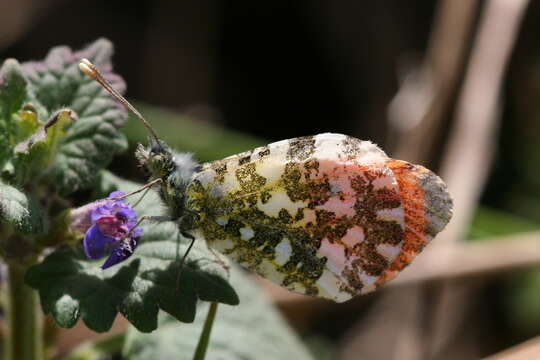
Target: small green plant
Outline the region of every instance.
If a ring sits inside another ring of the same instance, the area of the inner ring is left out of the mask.
[[[195,321],[198,304],[202,301],[210,302],[213,315],[217,303],[238,305],[239,297],[229,282],[229,273],[218,258],[209,251],[203,241],[196,242],[183,268],[181,279],[177,277],[181,257],[189,244],[178,241],[177,227],[174,223],[144,224],[143,229],[129,234],[129,242],[112,248],[105,263],[106,248],[99,237],[90,237],[89,230],[93,226],[111,226],[107,221],[129,221],[116,211],[105,211],[103,218],[92,216],[107,205],[105,198],[115,191],[131,192],[141,186],[122,179],[104,169],[116,154],[127,149],[127,141],[119,130],[127,120],[127,112],[106,94],[102,88],[79,71],[78,63],[81,58],[88,58],[102,70],[106,78],[121,92],[126,88],[123,80],[112,72],[111,56],[113,49],[109,41],[101,39],[75,53],[65,46],[52,49],[44,61],[21,63],[11,59],[5,60],[0,70],[0,255],[7,268],[7,280],[4,284],[4,311],[6,315],[8,334],[4,339],[4,359],[43,359],[46,355],[43,342],[43,318],[39,306],[61,327],[71,328],[82,318],[87,327],[97,332],[108,331],[119,312],[140,332],[151,332],[164,322],[169,328],[173,319],[188,323]],[[164,209],[157,195],[150,193],[133,207],[139,216],[160,214]],[[200,331],[181,334],[187,341],[178,358],[191,358],[197,343],[205,349],[196,351],[196,358],[203,358],[208,338],[197,341]],[[141,350],[134,345],[146,341],[138,339],[135,331],[129,338],[133,339],[124,354],[125,358],[136,358]],[[310,358],[293,339],[280,343],[283,349],[296,346],[297,358]],[[294,338],[284,324],[277,324],[269,333],[281,332],[276,338]],[[94,345],[88,343],[74,358],[95,358],[96,351],[86,351]],[[226,327],[229,322],[238,330],[245,326],[230,318],[222,326]],[[123,223],[115,223],[107,231],[124,231]],[[169,318],[157,321],[160,309],[169,314]],[[250,331],[246,324],[244,329],[248,338]],[[137,253],[127,251],[136,245]],[[270,307],[266,302],[256,306]],[[225,348],[234,349],[236,345],[232,344]],[[264,316],[276,317],[275,312]],[[281,348],[279,339],[274,345]]]

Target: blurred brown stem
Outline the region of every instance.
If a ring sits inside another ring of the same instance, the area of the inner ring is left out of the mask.
[[[484,358],[484,360],[524,360],[537,359],[540,352],[540,337],[536,337],[516,346],[512,347],[497,354]]]
[[[465,232],[469,225],[491,167],[499,125],[498,106],[497,101],[500,96],[500,90],[507,63],[509,59],[528,0],[492,0],[486,2],[473,45],[471,56],[464,79],[463,89],[458,100],[455,120],[445,153],[441,174],[454,198],[454,215],[452,220],[436,242],[437,246],[462,240]],[[429,357],[433,357],[440,352],[456,332],[470,302],[470,291],[456,291],[459,283],[446,282],[439,285],[432,324],[432,328],[429,332]]]
[[[435,144],[438,140],[446,117],[450,110],[463,73],[463,69],[468,52],[468,45],[473,27],[473,21],[477,12],[478,1],[462,0],[441,0],[435,16],[434,26],[424,61],[420,69],[409,74],[390,105],[388,115],[392,131],[390,136],[395,144],[394,157],[416,163],[426,164],[431,158]]]
[[[461,95],[458,100],[456,115],[440,174],[447,184],[454,199],[454,217],[441,237],[448,241],[454,241],[461,238],[468,226],[489,171],[496,143],[498,126],[498,103],[501,84],[519,26],[528,0],[491,0],[486,3],[486,7],[480,22],[478,33],[475,40]]]
[[[443,121],[452,104],[462,74],[467,52],[467,41],[471,35],[478,2],[467,0],[442,0],[439,4],[427,53],[423,65],[417,72],[411,73],[389,107],[389,120],[394,130],[390,137],[396,143],[393,155],[398,158],[417,163],[425,163],[430,160],[440,131],[443,127]],[[362,349],[356,344],[363,344],[376,350],[374,359],[423,359],[426,347],[424,346],[425,330],[423,319],[425,312],[418,308],[422,302],[421,288],[412,287],[397,297],[390,292],[380,301],[394,303],[393,308],[399,310],[390,313],[383,308],[375,308],[372,314],[373,323],[369,323],[370,333],[379,335],[374,338],[384,339],[384,342],[362,341],[371,335],[353,334],[346,343],[343,358],[348,360],[348,354],[369,353],[368,349]],[[389,338],[381,318],[393,323],[395,328]],[[408,317],[407,321],[403,321],[403,314],[415,314]],[[396,347],[388,347],[387,343],[396,343]]]

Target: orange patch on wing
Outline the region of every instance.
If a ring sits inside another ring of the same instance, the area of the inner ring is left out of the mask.
[[[396,277],[402,269],[410,263],[429,241],[430,237],[425,233],[426,223],[424,190],[418,182],[418,174],[427,171],[422,167],[416,166],[406,162],[397,160],[389,159],[386,164],[394,172],[400,189],[400,196],[404,212],[405,223],[405,227],[403,243],[401,250],[398,256],[383,273],[376,283],[377,287],[390,280]]]

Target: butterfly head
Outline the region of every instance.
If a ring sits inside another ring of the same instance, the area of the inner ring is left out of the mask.
[[[173,152],[159,137],[153,128],[137,109],[136,109],[116,90],[90,61],[86,59],[82,59],[79,64],[80,70],[89,76],[102,86],[106,91],[122,104],[138,118],[148,131],[150,136],[148,148],[140,144],[137,148],[135,154],[140,167],[145,173],[149,180],[161,179],[162,181],[160,192],[162,198],[171,210],[172,216],[176,218],[183,216],[185,188],[190,181],[193,174],[200,169],[200,165],[194,160],[191,154]]]
[[[173,156],[167,145],[160,141],[152,141],[150,147],[144,147],[143,145],[139,144],[135,153],[138,163],[141,168],[150,179],[160,178],[164,179],[168,177],[173,170]]]

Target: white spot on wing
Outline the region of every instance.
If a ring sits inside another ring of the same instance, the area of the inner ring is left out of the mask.
[[[400,205],[400,207],[389,209],[381,209],[376,212],[378,221],[379,220],[388,221],[393,221],[397,223],[403,228],[405,227],[404,216],[403,208]]]
[[[313,157],[320,159],[338,159],[344,152],[343,141],[350,137],[341,134],[327,133],[315,135],[315,152]],[[387,158],[386,154],[376,145],[368,141],[361,141],[358,150],[358,154],[355,159],[355,161],[366,163],[377,163],[382,161]]]
[[[287,263],[287,262],[290,258],[292,254],[292,248],[289,239],[285,238],[275,246],[275,262],[280,266],[282,266]]]
[[[297,210],[306,206],[308,202],[292,202],[283,188],[278,190],[271,192],[271,198],[265,203],[258,201],[257,208],[262,211],[268,216],[277,217],[281,209],[285,209],[291,214],[296,214]]]
[[[332,177],[328,180],[330,185],[336,192],[340,191],[345,194],[354,194],[357,192],[352,189],[350,180],[346,174],[342,174],[341,176],[337,177]],[[332,168],[324,165],[331,162],[325,161],[320,162],[321,172],[327,172],[327,167]]]
[[[343,201],[339,197],[335,196],[328,199],[323,205],[317,206],[317,209],[321,209],[329,211],[335,214],[336,217],[340,217],[345,216],[351,217],[355,216],[356,212],[354,206],[356,199],[352,197],[345,197]]]
[[[371,289],[369,288],[373,285],[374,287],[375,282],[380,278],[376,276],[371,276],[362,271],[360,271],[359,274],[359,276],[361,280],[364,285],[363,291],[366,289]],[[372,290],[368,290],[366,291],[370,291]]]
[[[335,274],[328,270],[322,272],[322,276],[318,279],[316,283],[319,289],[319,296],[331,299],[337,302],[343,302],[349,300],[352,296],[348,293],[340,290],[343,283],[341,279]]]
[[[363,241],[365,237],[364,230],[362,227],[358,226],[354,226],[349,229],[348,229],[346,234],[345,235],[341,240],[347,247],[351,248],[355,245]]]
[[[303,218],[298,221],[297,220],[294,224],[297,226],[304,226],[310,222],[314,223],[316,221],[316,217],[315,210],[307,208],[304,208],[303,213]],[[294,217],[294,214],[290,214],[293,215]]]
[[[387,168],[381,168],[379,171],[383,172],[385,174],[382,176],[378,177],[372,181],[372,186],[373,184],[374,189],[379,189],[386,188],[391,189],[397,191],[399,190],[397,181],[391,170]]]
[[[269,280],[278,284],[282,282],[285,277],[286,276],[282,273],[278,272],[274,264],[267,259],[262,259],[261,263],[257,266],[256,271],[258,274]]]
[[[401,245],[395,246],[397,245],[383,244],[378,244],[377,247],[377,252],[386,258],[390,262],[394,260],[398,255],[401,249]]]
[[[228,223],[228,219],[225,217],[217,217],[216,220],[215,220],[218,225],[223,226],[227,225]]]
[[[286,163],[284,159],[284,155],[281,155],[277,153],[274,156],[272,152],[271,154],[263,158],[257,162],[256,170],[257,174],[265,178],[266,180],[266,185],[271,185],[278,182],[285,170]]]
[[[229,239],[221,239],[223,240],[218,240],[214,241],[209,245],[213,246],[211,247],[222,253],[226,251],[234,248],[234,243]]]
[[[345,249],[343,245],[339,244],[331,244],[326,237],[321,241],[321,245],[317,252],[317,256],[322,257],[327,257],[326,267],[331,271],[336,274],[340,274],[344,268],[346,261],[345,253],[344,251]]]
[[[239,229],[239,231],[241,236],[239,237],[243,240],[249,240],[254,236],[254,232],[252,228],[250,227],[243,227]]]

